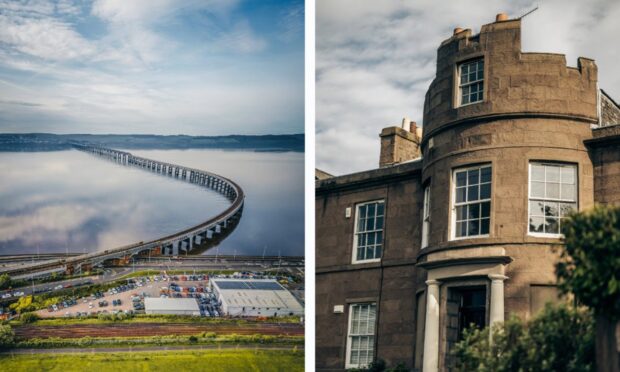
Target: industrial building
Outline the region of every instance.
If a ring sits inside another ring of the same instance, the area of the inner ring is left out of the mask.
[[[200,309],[196,299],[192,298],[147,298],[144,299],[145,310],[146,314],[156,314],[179,315],[183,315],[200,316]]]
[[[279,284],[276,280],[270,279],[218,279],[210,280],[210,284],[221,305],[221,310],[225,315],[234,316],[263,316],[267,317],[278,316],[303,315],[304,311],[303,307],[291,293]]]
[[[316,370],[333,371],[364,367],[379,357],[391,367],[400,363],[415,371],[434,372],[451,370],[456,362],[450,351],[471,322],[482,328],[502,321],[512,314],[528,320],[548,302],[558,301],[555,265],[562,242],[561,227],[570,210],[586,211],[596,203],[620,206],[620,106],[599,87],[597,67],[593,59],[579,58],[576,67],[567,66],[564,54],[524,53],[521,49],[521,21],[499,14],[495,22],[482,26],[479,35],[460,27],[438,47],[436,75],[427,92],[423,112],[423,131],[411,120],[382,130],[379,169],[334,177],[319,173],[316,182]]]

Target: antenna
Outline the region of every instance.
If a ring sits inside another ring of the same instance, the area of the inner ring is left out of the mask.
[[[519,20],[532,13],[537,10],[538,10],[538,6],[535,7],[535,8],[531,10],[519,17],[518,18]]]

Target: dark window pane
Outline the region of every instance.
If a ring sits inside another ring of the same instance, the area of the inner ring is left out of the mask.
[[[463,95],[462,102],[464,104],[470,103],[469,102],[469,97],[468,95]]]
[[[383,227],[383,219],[385,218],[381,217],[378,217],[376,220],[376,229],[382,229]]]
[[[475,220],[471,221],[468,221],[468,236],[477,235],[479,235],[479,220]]]
[[[367,239],[367,244],[370,246],[375,244],[375,233],[369,233]]]
[[[366,220],[366,231],[370,230],[374,230],[374,218],[370,218]]]
[[[479,183],[479,170],[477,169],[473,169],[468,171],[468,185],[475,185]]]
[[[485,184],[480,185],[480,199],[489,199],[491,195],[491,184],[489,183]]]
[[[366,249],[366,254],[365,258],[368,259],[373,259],[375,257],[374,254],[374,250],[375,252],[374,246],[368,246]]]
[[[480,205],[478,204],[470,204],[468,210],[468,219],[477,219],[481,216],[479,216],[480,212]]]
[[[456,183],[457,187],[466,185],[466,172],[457,172],[456,175]]]
[[[358,248],[357,253],[357,260],[363,260],[364,258],[364,253],[365,249],[363,248]]]
[[[480,182],[484,183],[485,182],[490,182],[492,177],[491,167],[486,167],[481,169],[481,178]]]
[[[557,202],[545,202],[545,216],[550,217],[558,217],[559,215],[559,206]]]
[[[480,233],[484,235],[490,234],[489,233],[489,231],[490,219],[486,218],[482,219],[481,218]]]
[[[367,234],[361,234],[359,237],[360,241],[359,246],[366,246],[367,244]]]
[[[381,257],[382,247],[381,245],[377,245],[375,250],[375,254],[374,258],[379,258]]]
[[[559,232],[559,228],[558,219],[554,218],[547,217],[546,219],[545,217],[545,233],[556,234],[560,233]]]
[[[456,202],[458,203],[465,202],[466,200],[466,187],[460,187],[456,189]]]
[[[368,206],[364,205],[359,207],[359,217],[361,218],[365,218],[366,216],[366,207]]]
[[[384,203],[380,203],[378,204],[377,205],[377,215],[384,215]]]
[[[473,185],[475,186],[468,186],[468,195],[467,199],[468,201],[472,201],[479,200],[478,193],[479,190],[479,186],[477,185]]]
[[[377,232],[376,243],[378,244],[382,244],[382,232]]]
[[[481,204],[481,218],[490,217],[490,202],[484,202],[482,203]]]
[[[370,218],[374,218],[375,214],[375,210],[376,204],[369,204],[367,207],[367,216]]]

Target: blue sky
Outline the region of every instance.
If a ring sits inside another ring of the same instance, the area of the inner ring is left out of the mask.
[[[304,0],[275,1],[199,0],[96,0],[18,1],[0,0],[0,132],[103,133],[138,133],[202,135],[299,133],[304,131]]]
[[[455,27],[471,28],[474,33],[479,32],[481,25],[493,22],[497,13],[506,12],[511,18],[515,18],[538,6],[538,10],[524,18],[522,22],[522,49],[527,52],[549,52],[566,54],[567,65],[576,66],[578,56],[594,58],[599,68],[599,86],[620,102],[620,47],[617,39],[620,32],[620,0],[478,0],[472,1],[402,0],[317,0],[316,7],[316,166],[332,174],[344,174],[378,167],[379,157],[379,133],[383,127],[400,124],[403,116],[422,124],[424,95],[435,74],[436,51],[441,42],[451,36]]]

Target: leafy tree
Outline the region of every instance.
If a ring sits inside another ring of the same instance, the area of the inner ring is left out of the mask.
[[[620,320],[620,208],[616,207],[597,206],[593,209],[585,212],[573,214],[563,225],[562,232],[565,237],[565,247],[562,251],[560,261],[556,267],[560,289],[565,293],[572,293],[578,302],[592,309],[596,318],[596,335],[597,366],[599,371],[618,371],[618,356],[614,331],[616,323]]]
[[[597,314],[605,315],[614,320],[620,320],[620,208],[614,208],[598,206],[587,212],[574,214],[562,224],[562,231],[565,237],[566,246],[561,255],[561,259],[556,267],[560,288],[565,293],[573,293],[579,302],[591,308]]]
[[[591,312],[582,309],[578,310],[564,306],[554,307],[548,304],[541,313],[529,322],[525,322],[514,316],[504,323],[493,327],[493,340],[491,344],[489,334],[490,328],[481,329],[474,328],[465,331],[463,340],[455,345],[453,352],[457,359],[456,371],[499,372],[524,372],[547,371],[586,372],[594,370],[594,332]]]
[[[1,275],[0,276],[0,289],[6,289],[10,287],[11,285],[11,279],[9,275],[7,274],[3,274]]]
[[[5,347],[10,347],[14,345],[15,339],[15,335],[10,325],[0,325],[0,348]]]
[[[10,305],[9,308],[21,314],[28,311],[32,311],[36,310],[36,308],[33,303],[33,299],[32,295],[30,295],[26,296],[20,297],[18,301]]]

